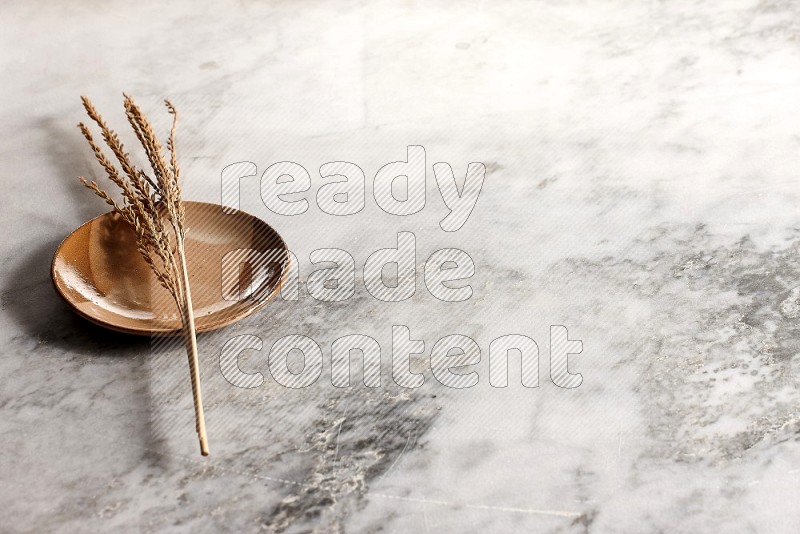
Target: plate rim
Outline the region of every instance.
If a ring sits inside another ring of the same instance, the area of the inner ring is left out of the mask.
[[[97,326],[121,333],[140,336],[176,336],[182,334],[182,329],[156,328],[128,328],[104,321],[93,316],[78,308],[76,304],[66,296],[56,280],[56,262],[64,245],[71,236],[83,228],[99,219],[112,215],[116,212],[112,210],[94,217],[80,225],[62,239],[55,251],[51,260],[50,271],[51,282],[56,292],[72,311],[82,318]],[[226,320],[211,323],[195,327],[198,334],[224,328],[249,316],[258,311],[271,301],[282,288],[288,277],[291,270],[291,253],[288,253],[286,262],[283,266],[281,274],[270,293],[250,306],[246,307],[242,313],[233,315]],[[241,215],[258,221],[272,230],[279,239],[281,248],[289,252],[286,242],[277,230],[264,220],[245,211],[237,209],[235,215]],[[183,204],[187,205],[208,206],[223,209],[219,204],[200,201],[184,200]]]

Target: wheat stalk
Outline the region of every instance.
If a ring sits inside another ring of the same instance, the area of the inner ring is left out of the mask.
[[[148,119],[131,97],[124,94],[124,105],[127,119],[143,148],[154,175],[154,179],[134,165],[116,133],[110,129],[87,97],[82,97],[83,105],[88,115],[100,130],[103,139],[119,164],[121,173],[95,141],[88,127],[82,122],[78,126],[91,147],[96,158],[112,182],[122,191],[123,203],[118,203],[95,182],[79,176],[83,184],[100,197],[134,229],[137,237],[137,249],[153,271],[160,284],[167,289],[174,299],[181,316],[183,334],[188,355],[197,431],[202,455],[209,455],[201,393],[195,326],[185,252],[184,206],[181,200],[180,173],[175,150],[175,137],[178,114],[171,101],[165,99],[165,104],[173,119],[167,145],[170,155],[169,162],[165,158],[162,146]]]

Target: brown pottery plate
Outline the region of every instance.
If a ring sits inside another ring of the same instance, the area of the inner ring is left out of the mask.
[[[109,212],[85,223],[66,238],[58,248],[52,261],[51,274],[56,290],[79,315],[101,326],[123,332],[142,335],[178,333],[181,324],[176,305],[169,292],[160,285],[147,264],[137,251],[135,231],[117,214]],[[275,230],[263,221],[243,212],[225,213],[219,205],[186,201],[186,235],[185,246],[197,332],[221,328],[253,313],[264,306],[280,289],[287,276],[289,263],[289,253],[285,243]]]

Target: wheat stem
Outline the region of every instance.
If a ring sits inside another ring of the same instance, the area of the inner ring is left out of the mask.
[[[185,256],[184,244],[183,239],[178,239],[177,252],[182,275],[183,299],[182,315],[184,326],[183,331],[189,363],[194,404],[196,416],[196,430],[199,438],[201,454],[206,457],[209,452],[201,390],[195,324],[187,266]]]
[[[100,130],[104,141],[116,158],[124,173],[120,173],[99,147],[87,126],[81,122],[79,128],[108,177],[121,191],[124,202],[122,206],[93,181],[80,177],[81,183],[101,198],[133,228],[137,237],[137,248],[155,275],[160,284],[170,292],[180,313],[184,340],[188,358],[197,430],[202,455],[209,455],[208,442],[200,384],[199,364],[194,317],[185,249],[184,207],[182,203],[179,179],[180,171],[175,150],[175,137],[178,114],[171,102],[165,101],[166,106],[173,119],[167,146],[171,156],[168,164],[163,153],[162,146],[150,122],[130,96],[124,94],[124,106],[128,120],[153,170],[154,178],[135,166],[116,133],[110,129],[87,97],[81,97],[87,113]],[[174,247],[170,234],[174,232]]]

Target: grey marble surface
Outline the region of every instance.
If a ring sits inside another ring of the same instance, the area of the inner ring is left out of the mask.
[[[800,10],[794,1],[614,2],[458,3],[182,2],[5,2],[0,23],[2,232],[0,530],[10,532],[184,531],[391,532],[796,532],[800,521],[799,373],[800,246]],[[312,175],[311,208],[295,218],[271,214],[259,200],[258,178],[242,181],[242,207],[277,227],[299,259],[302,279],[311,272],[310,251],[323,247],[346,249],[359,267],[355,297],[343,303],[320,303],[302,291],[298,302],[276,301],[240,324],[199,338],[212,456],[198,455],[184,353],[151,347],[150,340],[110,334],[75,317],[55,295],[49,279],[49,261],[61,238],[105,208],[77,185],[76,174],[101,177],[74,124],[82,119],[78,95],[89,94],[114,124],[122,125],[121,91],[132,93],[155,116],[159,99],[170,96],[183,114],[179,140],[188,198],[218,202],[222,167],[251,160],[261,173],[276,160],[300,162]],[[321,163],[340,160],[358,163],[370,181],[382,164],[402,159],[412,143],[426,147],[429,203],[416,215],[396,218],[379,210],[369,188],[364,211],[351,217],[328,217],[314,203]],[[394,245],[398,230],[416,233],[418,268],[439,247],[461,247],[475,260],[472,299],[443,304],[421,288],[409,301],[387,304],[368,295],[359,270],[371,251]],[[544,357],[540,388],[523,388],[514,374],[506,390],[488,384],[488,343],[503,334],[527,334],[548,354],[550,325],[563,324],[584,346],[569,366],[584,377],[580,388],[562,390],[549,381]],[[242,369],[266,374],[263,386],[237,389],[223,378],[218,364],[222,345],[238,334],[258,335],[267,347],[284,334],[306,334],[322,346],[326,366],[319,382],[301,391],[281,387],[268,374],[267,350],[242,356]],[[479,385],[465,391],[437,384],[423,356],[412,363],[426,374],[421,389],[394,386],[389,362],[392,325],[407,325],[429,350],[443,336],[460,332],[476,340],[482,351]],[[385,351],[382,388],[331,386],[329,359],[331,341],[350,332],[373,336]],[[430,167],[442,160],[463,176],[468,162],[484,162],[487,179],[475,210],[462,230],[447,234],[437,226],[446,213]]]

